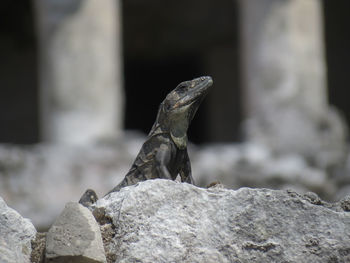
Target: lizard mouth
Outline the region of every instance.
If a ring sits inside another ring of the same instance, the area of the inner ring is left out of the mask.
[[[178,100],[174,106],[174,108],[176,108],[192,104],[196,102],[201,102],[208,92],[209,91],[209,87],[212,86],[213,82],[212,78],[208,76],[204,76],[206,77],[200,77],[188,82],[188,90],[185,96],[179,100]]]

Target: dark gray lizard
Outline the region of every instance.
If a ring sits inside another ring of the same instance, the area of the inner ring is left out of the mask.
[[[187,81],[181,83],[167,95],[164,101],[160,104],[156,120],[146,140],[136,158],[131,168],[122,181],[107,194],[118,191],[123,187],[128,186],[150,179],[161,178],[175,180],[179,173],[182,182],[195,184],[191,174],[191,166],[187,150],[187,130],[198,108],[208,91],[213,82],[211,77],[206,76]],[[87,195],[92,196],[91,191],[90,189]],[[83,194],[81,200],[87,199]]]

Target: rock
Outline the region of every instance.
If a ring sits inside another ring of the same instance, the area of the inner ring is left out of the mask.
[[[88,208],[90,206],[98,200],[98,197],[94,190],[90,189],[87,189],[82,196],[79,201],[79,203]]]
[[[318,201],[317,195],[309,193],[304,197],[289,191],[242,188],[236,191],[222,188],[203,189],[189,184],[157,179],[143,182],[136,185],[124,188],[119,192],[110,194],[95,204],[99,217],[105,212],[105,223],[112,222],[115,235],[109,235],[109,244],[105,246],[107,254],[114,254],[113,262],[302,262],[350,262],[350,213],[344,211],[339,204],[328,205],[324,202]]]
[[[36,231],[33,225],[29,220],[22,217],[19,213],[12,209],[8,207],[4,200],[0,196],[0,263],[7,263],[22,262],[20,263],[30,262],[31,248],[31,240],[35,239]]]
[[[350,212],[350,195],[349,195],[345,197],[340,201],[340,204],[343,210],[349,212]]]
[[[31,259],[31,263],[40,263],[44,262],[45,249],[46,243],[46,233],[43,233],[37,232],[36,237],[31,243],[32,247]]]
[[[106,262],[100,230],[98,225],[90,211],[85,207],[77,203],[72,202],[67,204],[64,210],[51,227],[47,233],[46,246],[46,262],[85,262],[90,263]]]

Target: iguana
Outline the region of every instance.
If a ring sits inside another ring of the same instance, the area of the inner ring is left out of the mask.
[[[207,76],[187,81],[181,83],[167,95],[163,102],[160,104],[156,120],[147,138],[128,173],[126,175],[122,182],[112,189],[109,193],[118,191],[122,188],[143,181],[150,179],[161,178],[175,180],[179,173],[182,182],[194,184],[193,178],[191,174],[191,166],[187,150],[187,130],[198,108],[208,91],[213,82],[211,77]],[[87,198],[84,194],[80,200],[84,200]],[[91,197],[91,189],[87,194]]]

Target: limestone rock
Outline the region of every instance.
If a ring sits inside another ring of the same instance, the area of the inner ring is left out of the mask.
[[[90,211],[86,208],[79,204],[71,202],[67,204],[63,211],[49,230],[47,234],[46,245],[46,262],[86,262],[90,263],[106,262],[100,230],[98,225]]]
[[[19,262],[23,263],[30,262],[31,248],[31,240],[35,239],[36,231],[33,225],[29,220],[22,217],[19,213],[12,209],[8,207],[4,200],[0,196],[0,263],[8,263]]]
[[[220,188],[203,189],[184,183],[158,179],[146,181],[123,189],[119,192],[110,194],[97,202],[95,210],[104,211],[106,217],[111,219],[114,227],[115,234],[110,240],[106,253],[114,253],[113,262],[302,262],[350,262],[350,213],[343,210],[340,204],[328,204],[318,199],[316,195],[309,193],[304,197],[292,192],[277,190],[242,188],[236,191]]]

